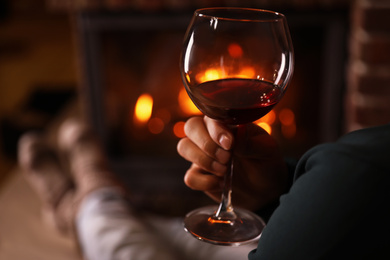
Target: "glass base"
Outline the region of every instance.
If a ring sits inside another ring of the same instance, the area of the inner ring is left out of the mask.
[[[214,217],[214,215],[219,206],[207,206],[194,210],[187,214],[184,220],[184,226],[185,230],[200,240],[206,242],[219,245],[233,246],[237,246],[251,242],[259,238],[265,226],[265,222],[258,216],[252,212],[244,209],[233,209],[236,216],[235,220],[223,219],[218,219]]]

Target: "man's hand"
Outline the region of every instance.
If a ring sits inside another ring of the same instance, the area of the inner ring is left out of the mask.
[[[192,117],[185,124],[186,137],[180,140],[177,146],[178,153],[185,159],[193,163],[185,175],[184,181],[189,188],[205,192],[209,196],[216,201],[220,201],[223,181],[223,177],[230,169],[231,158],[234,157],[233,192],[233,204],[253,210],[258,209],[267,204],[276,200],[286,190],[287,182],[287,168],[279,151],[278,146],[275,141],[266,131],[254,124],[243,125],[236,128],[230,127],[207,117]]]

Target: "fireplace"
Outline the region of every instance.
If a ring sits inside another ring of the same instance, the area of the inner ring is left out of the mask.
[[[87,117],[102,140],[113,168],[133,192],[133,196],[140,204],[159,211],[166,211],[168,205],[173,206],[167,211],[181,213],[210,201],[198,192],[191,191],[184,186],[182,179],[189,164],[178,156],[176,150],[177,141],[183,136],[183,124],[188,117],[200,114],[186,95],[179,73],[178,63],[184,33],[193,13],[154,13],[142,14],[131,12],[81,12],[77,18],[83,69],[83,85],[81,95]],[[343,115],[343,93],[345,89],[346,38],[348,23],[347,11],[341,10],[329,12],[301,12],[285,10],[295,50],[296,65],[293,79],[284,98],[268,116],[256,122],[276,137],[287,156],[297,157],[310,147],[320,142],[334,140],[339,136],[342,130],[341,120]]]

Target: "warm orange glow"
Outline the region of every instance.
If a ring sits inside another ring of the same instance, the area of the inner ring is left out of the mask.
[[[201,113],[198,109],[193,103],[187,94],[185,89],[183,88],[182,88],[179,93],[178,100],[179,105],[181,109],[185,114],[190,115],[200,115]]]
[[[196,79],[197,79],[198,82],[201,83],[209,81],[217,80],[222,78],[222,73],[221,71],[217,69],[211,68],[212,69],[208,69],[202,73],[198,74]]]
[[[291,109],[285,108],[286,109],[282,109],[279,113],[279,119],[281,123],[281,124],[286,125],[291,125],[295,123],[295,116]]]
[[[216,219],[212,217],[209,217],[208,220],[211,224],[216,224],[214,223],[221,224],[230,224],[228,225],[232,224],[232,220]]]
[[[184,130],[184,128],[185,122],[180,121],[176,123],[175,124],[173,128],[174,135],[179,138],[182,138],[186,136]]]
[[[172,118],[171,113],[168,109],[164,108],[161,108],[153,112],[154,116],[160,118],[164,123],[165,124],[169,123],[171,119]]]
[[[228,52],[230,56],[234,58],[238,58],[242,57],[243,53],[243,51],[240,45],[236,43],[233,43],[229,44],[228,48]]]
[[[260,123],[261,122],[265,122],[269,124],[270,125],[271,125],[275,122],[276,116],[275,112],[272,109],[270,112],[261,118],[254,122],[256,124]]]
[[[254,122],[256,124],[261,127],[270,134],[272,133],[272,129],[271,125],[275,122],[276,116],[276,115],[274,111],[275,110],[271,110],[270,112],[261,118]]]
[[[164,123],[162,119],[156,117],[151,119],[150,120],[148,123],[148,128],[150,132],[154,134],[158,134],[162,132],[164,128]]]
[[[271,134],[272,133],[272,129],[270,125],[271,124],[269,124],[265,122],[258,122],[257,125],[264,129],[268,134]]]
[[[295,136],[296,132],[296,125],[294,122],[293,124],[287,125],[282,125],[281,128],[282,133],[285,138],[293,138]]]
[[[240,71],[227,73],[225,70],[223,70],[215,68],[211,68],[206,70],[202,73],[200,73],[196,76],[196,80],[200,83],[221,79],[230,78],[247,78],[251,79],[256,78],[256,72],[254,68],[250,66],[244,66]]]
[[[191,79],[189,75],[189,74],[186,73],[185,76],[188,82],[191,83],[191,80],[189,79]]]
[[[272,110],[262,118],[262,121],[264,121],[268,123],[269,124],[273,124],[275,122],[276,116],[275,112]]]
[[[153,105],[153,101],[152,97],[148,94],[142,94],[138,99],[135,106],[135,120],[139,122],[143,123],[147,122],[150,118],[152,113]]]
[[[236,77],[241,78],[248,78],[250,79],[255,78],[255,71],[253,67],[247,66],[245,67],[244,67]]]

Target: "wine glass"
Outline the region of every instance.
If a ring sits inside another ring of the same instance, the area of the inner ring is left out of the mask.
[[[188,94],[192,101],[204,114],[223,123],[236,126],[252,122],[267,114],[281,99],[292,76],[293,70],[293,49],[286,19],[283,14],[271,11],[245,8],[234,8],[222,7],[199,9],[195,11],[186,33],[180,63],[181,76]],[[241,208],[233,208],[231,200],[232,188],[233,160],[232,158],[230,173],[225,175],[224,189],[219,206],[209,206],[194,210],[186,215],[184,222],[185,230],[200,240],[215,244],[235,246],[247,243],[259,238],[265,225],[264,221],[258,216],[252,212]]]

